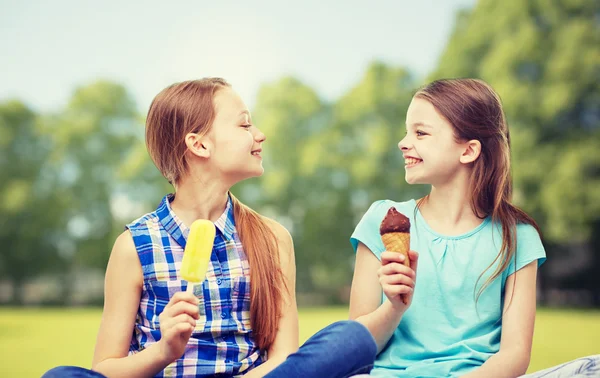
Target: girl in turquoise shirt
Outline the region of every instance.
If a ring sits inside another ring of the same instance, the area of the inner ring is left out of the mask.
[[[510,137],[500,99],[491,87],[482,81],[473,79],[437,80],[417,92],[408,108],[406,120],[406,135],[398,144],[405,160],[405,179],[410,184],[431,184],[430,194],[416,201],[396,202],[387,199],[373,203],[353,232],[351,241],[356,251],[356,264],[350,302],[350,317],[364,324],[372,333],[379,348],[372,375],[406,377],[515,377],[525,373],[529,364],[536,308],[536,273],[546,256],[535,221],[511,202],[512,187],[510,173]],[[385,251],[379,233],[379,226],[388,209],[393,206],[410,220],[410,267],[403,266],[403,254]]]

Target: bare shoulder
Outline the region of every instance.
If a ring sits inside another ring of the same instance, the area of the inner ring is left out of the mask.
[[[294,253],[292,236],[286,228],[278,222],[268,217],[262,216],[262,218],[266,223],[275,236],[277,240],[278,245],[281,256],[285,256],[293,258]]]
[[[137,254],[135,245],[130,231],[125,229],[117,238],[114,244],[113,249],[111,253],[111,257],[114,256],[118,258],[122,258],[131,259],[135,258],[137,261]]]
[[[266,223],[277,239],[277,247],[279,254],[280,265],[287,282],[286,286],[291,299],[290,299],[293,304],[293,310],[296,314],[291,318],[295,318],[295,327],[297,327],[297,315],[295,296],[296,266],[295,263],[295,255],[292,238],[289,232],[283,225],[272,219],[262,216],[262,218]],[[295,337],[296,341],[295,343],[297,349],[297,334]]]
[[[284,242],[282,243],[287,243],[292,244],[292,239],[291,235],[287,229],[282,225],[278,222],[268,217],[262,216],[262,218],[266,223],[269,227],[278,240],[279,243]]]
[[[107,276],[112,273],[120,274],[126,271],[130,272],[130,276],[136,278],[136,281],[143,275],[141,265],[133,239],[133,238],[129,230],[126,230],[118,236],[114,244],[109,260],[107,270]]]

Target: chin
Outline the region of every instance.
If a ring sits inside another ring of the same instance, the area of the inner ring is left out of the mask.
[[[253,177],[258,177],[262,176],[264,172],[264,168],[261,161],[261,164],[255,169],[252,170],[253,174]]]
[[[264,168],[260,167],[260,169],[255,169],[245,173],[245,174],[242,175],[242,179],[239,181],[246,179],[262,176],[264,172]]]
[[[413,176],[405,175],[405,180],[408,184],[412,185],[419,184],[425,184],[427,183],[423,180]]]

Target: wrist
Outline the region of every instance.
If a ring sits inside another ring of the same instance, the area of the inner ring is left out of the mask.
[[[160,339],[154,346],[154,351],[155,357],[157,362],[164,365],[165,367],[175,361],[178,358],[174,358],[170,355],[168,346],[164,340],[165,339]]]
[[[387,308],[390,315],[390,316],[395,317],[401,318],[405,312],[408,308],[405,304],[401,303],[401,301],[390,301],[389,298],[387,302],[388,304]]]

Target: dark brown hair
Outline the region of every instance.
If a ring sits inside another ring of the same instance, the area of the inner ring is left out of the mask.
[[[188,81],[174,84],[166,88],[155,97],[150,107],[146,122],[146,145],[151,158],[164,177],[172,184],[177,184],[188,171],[189,166],[186,157],[187,148],[184,137],[189,133],[203,134],[209,131],[215,118],[214,96],[221,89],[231,87],[223,78],[206,78],[200,80]],[[267,350],[274,341],[277,332],[284,292],[287,288],[281,268],[277,240],[266,220],[257,213],[242,203],[231,193],[235,220],[241,242],[248,257],[250,267],[251,293],[251,321],[254,339],[261,350]]]

